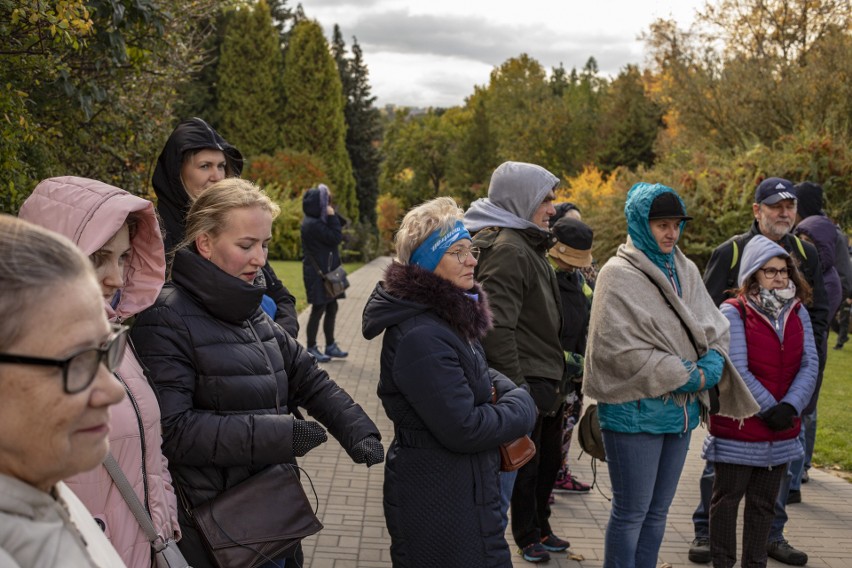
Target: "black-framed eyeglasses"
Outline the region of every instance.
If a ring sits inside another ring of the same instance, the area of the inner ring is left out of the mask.
[[[128,327],[113,323],[111,334],[101,347],[84,349],[64,359],[54,359],[4,353],[0,353],[0,363],[8,363],[57,367],[62,369],[63,387],[65,394],[75,394],[83,391],[91,385],[97,374],[99,366],[103,363],[110,372],[114,372],[122,360],[127,342]]]
[[[780,274],[784,279],[788,278],[789,273],[789,269],[786,267],[780,269],[772,267],[767,268],[761,268],[757,270],[762,271],[765,276],[769,279],[773,279],[776,275]]]
[[[456,256],[456,257],[460,264],[464,264],[464,263],[469,255],[473,257],[476,260],[478,260],[480,253],[480,249],[476,247],[474,247],[467,249],[460,249],[452,251],[448,251],[444,254],[450,254]]]

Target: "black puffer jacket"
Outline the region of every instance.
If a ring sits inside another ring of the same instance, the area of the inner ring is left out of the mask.
[[[157,199],[157,211],[161,218],[164,226],[164,244],[167,253],[174,249],[183,239],[185,235],[186,216],[191,205],[191,200],[184,187],[180,177],[184,154],[189,151],[208,149],[222,150],[226,158],[229,176],[239,176],[243,166],[243,155],[233,146],[226,141],[208,124],[200,118],[193,118],[182,122],[174,130],[157,160],[152,182]],[[295,305],[295,298],[276,275],[268,262],[262,269],[267,294],[275,301],[277,308],[275,321],[294,338],[298,336],[299,327]]]
[[[304,217],[301,227],[301,237],[303,253],[303,277],[308,303],[312,305],[320,305],[328,303],[335,299],[327,295],[317,268],[324,273],[328,272],[338,267],[341,263],[339,252],[339,247],[343,240],[342,227],[346,224],[339,214],[322,216],[329,203],[327,190],[320,188],[311,188],[303,195],[303,207]],[[343,299],[343,294],[336,299]]]
[[[536,412],[531,396],[503,376],[488,368],[479,340],[492,323],[486,299],[477,285],[480,301],[472,301],[464,292],[439,276],[415,266],[392,264],[368,301],[364,311],[363,334],[369,340],[384,332],[378,393],[387,414],[394,424],[395,434],[385,463],[384,510],[391,541],[391,555],[394,566],[419,567],[479,567],[512,566],[510,553],[501,528],[498,444],[523,436],[533,428]],[[492,379],[502,395],[497,404],[491,404]]]
[[[155,305],[139,315],[132,332],[133,343],[160,397],[163,429],[163,448],[175,483],[194,507],[212,498],[270,464],[293,463],[293,417],[289,411],[300,405],[324,425],[348,452],[366,436],[379,436],[378,429],[362,409],[319,368],[303,348],[271,321],[259,307],[263,290],[229,275],[187,248],[176,253],[172,275],[173,281],[165,285]],[[182,507],[178,515],[184,535],[180,545],[193,567],[209,565],[198,535]]]
[[[563,319],[560,339],[563,350],[583,355],[585,354],[590,312],[590,302],[584,293],[583,286],[585,282],[579,270],[570,271],[556,270],[556,277],[560,293]]]

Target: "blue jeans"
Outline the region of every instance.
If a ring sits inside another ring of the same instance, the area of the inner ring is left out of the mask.
[[[656,568],[659,550],[664,534],[668,511],[674,496],[688,451],[691,433],[673,434],[620,433],[608,430],[602,430],[613,497],[611,513],[605,536],[604,568]]]
[[[700,481],[700,502],[693,515],[694,533],[696,539],[709,539],[709,511],[715,473],[713,462],[706,462]],[[792,480],[792,473],[788,466],[787,473],[783,477],[775,507],[775,516],[772,521],[769,538],[769,543],[784,540],[783,531],[788,518],[786,511],[786,504]]]
[[[515,481],[519,472],[517,470],[510,472],[499,472],[501,494],[500,495],[500,509],[502,521],[502,529],[504,533],[508,525],[508,514]]]
[[[814,449],[817,424],[817,411],[815,410],[811,413],[802,415],[799,439],[805,451],[803,458],[793,461],[790,465],[792,476],[792,480],[790,486],[790,490],[800,490],[801,486],[801,480],[804,472],[811,468],[811,461]]]

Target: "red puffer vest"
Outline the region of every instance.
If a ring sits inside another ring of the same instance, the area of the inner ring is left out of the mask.
[[[778,335],[767,317],[760,313],[750,305],[736,298],[725,301],[737,309],[744,318],[746,343],[748,351],[748,368],[758,381],[779,401],[789,389],[799,370],[804,352],[804,329],[798,314],[800,303],[787,310],[781,323],[783,327],[783,344],[779,340]],[[800,429],[800,419],[795,417],[791,428],[780,432],[773,431],[759,418],[755,416],[745,420],[741,429],[738,421],[713,414],[710,421],[710,434],[722,438],[753,442],[777,441],[791,439],[798,436]]]

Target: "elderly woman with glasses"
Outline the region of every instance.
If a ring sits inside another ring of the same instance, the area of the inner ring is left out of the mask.
[[[109,324],[104,312],[102,296],[91,263],[70,241],[22,220],[0,214],[0,406],[0,565],[49,567],[60,566],[113,568],[125,565],[85,507],[61,480],[98,466],[109,451],[110,407],[121,400],[125,391],[111,373],[121,361],[126,341],[126,330]]]
[[[803,455],[804,449],[799,439],[800,415],[810,399],[815,387],[818,368],[817,352],[809,316],[804,304],[810,302],[811,290],[788,253],[782,247],[763,236],[755,236],[744,248],[736,296],[722,304],[721,311],[729,319],[731,332],[730,357],[760,407],[759,413],[743,422],[717,415],[710,418],[710,433],[704,442],[704,459],[714,463],[715,473],[710,509],[710,546],[714,568],[730,568],[736,563],[737,541],[736,532],[739,504],[745,495],[745,516],[741,566],[767,566],[767,543],[775,510],[775,502],[789,463]]]
[[[479,339],[491,328],[491,314],[485,294],[473,278],[479,250],[471,247],[470,235],[461,222],[463,213],[450,197],[440,197],[417,207],[407,213],[395,238],[396,257],[369,299],[363,314],[363,335],[369,340],[384,332],[378,394],[396,432],[385,463],[384,510],[390,537],[393,565],[459,567],[511,566],[510,552],[502,530],[499,481],[500,457],[498,446],[528,433],[533,427],[536,411],[531,397],[507,378],[489,369]]]

